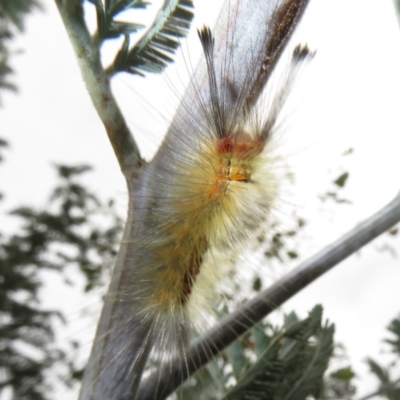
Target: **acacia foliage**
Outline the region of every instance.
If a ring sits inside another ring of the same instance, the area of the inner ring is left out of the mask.
[[[60,183],[52,190],[46,205],[42,208],[37,209],[28,205],[15,208],[10,214],[19,219],[21,228],[13,234],[0,233],[0,395],[3,390],[11,391],[14,399],[41,400],[52,399],[52,388],[57,384],[53,368],[56,366],[60,372],[59,380],[69,386],[82,375],[81,366],[75,364],[76,349],[80,344],[72,341],[61,349],[56,342],[55,331],[55,323],[66,323],[63,313],[56,309],[46,309],[41,305],[40,299],[46,278],[46,271],[52,271],[61,275],[66,285],[72,285],[70,277],[80,273],[84,276],[86,283],[84,290],[88,292],[104,281],[104,273],[113,261],[121,231],[122,224],[114,209],[112,202],[104,204],[80,182],[83,174],[91,169],[87,166],[75,166],[55,165]]]

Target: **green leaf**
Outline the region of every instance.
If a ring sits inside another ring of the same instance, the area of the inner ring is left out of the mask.
[[[267,324],[259,323],[252,330],[252,334],[255,342],[256,348],[256,355],[259,357],[264,353],[270,344],[272,339],[271,336],[266,333],[266,329],[273,329],[271,325]]]
[[[333,181],[334,184],[341,188],[343,188],[344,187],[346,183],[348,178],[349,178],[349,174],[350,173],[346,172],[342,174],[337,178],[337,179]]]
[[[333,350],[333,343],[334,325],[326,326],[324,327],[320,327],[314,332],[316,343],[304,354],[308,353],[308,361],[300,377],[297,378],[288,394],[286,394],[285,399],[291,399],[291,400],[307,398],[307,396],[312,396],[317,397],[323,386],[323,375],[328,366]]]
[[[245,398],[259,399],[264,398],[272,398],[284,369],[284,363],[278,358],[280,346],[279,340],[275,340],[268,348],[262,356],[246,373],[233,389],[225,397],[226,400],[241,400]]]
[[[294,259],[298,258],[298,253],[295,251],[288,251],[287,254],[290,259]]]
[[[353,383],[353,381],[356,376],[354,372],[351,367],[345,367],[337,370],[329,374],[324,383],[324,390],[322,394],[321,399],[351,399],[356,392],[356,389]]]
[[[8,142],[5,140],[1,138],[0,139],[0,151],[3,148],[8,147]],[[1,152],[0,154],[0,162],[4,161],[3,160],[3,156]]]
[[[232,367],[235,378],[238,379],[241,375],[243,371],[246,366],[246,357],[245,357],[243,344],[241,340],[236,340],[233,344],[229,346],[225,352]]]
[[[384,341],[392,346],[392,351],[397,354],[400,355],[400,317],[393,319],[390,323],[387,329],[394,335],[394,338],[389,339],[385,339]]]
[[[348,149],[341,154],[344,156],[350,155],[354,153],[354,149],[352,148],[350,148]]]
[[[223,384],[218,370],[217,361],[215,359],[200,370],[175,392],[176,398],[184,400],[194,399],[199,400],[219,400],[218,393],[221,393],[221,384]]]
[[[345,367],[347,368],[342,368],[335,371],[330,374],[331,377],[344,381],[348,382],[352,380],[355,376],[355,374],[351,368],[352,367]]]
[[[377,362],[370,358],[366,358],[368,359],[366,361],[369,366],[371,372],[378,378],[381,383],[382,384],[386,384],[390,382],[389,370],[379,365]]]
[[[262,281],[260,277],[256,277],[253,282],[253,290],[257,291],[261,291],[260,290],[262,286]]]
[[[55,164],[55,166],[60,177],[68,179],[69,179],[76,176],[74,175],[79,175],[87,172],[93,169],[92,168],[92,167],[84,164],[75,166],[70,166]]]

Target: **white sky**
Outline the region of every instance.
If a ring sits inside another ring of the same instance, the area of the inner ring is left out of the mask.
[[[311,0],[311,5],[295,38],[317,49],[317,57],[308,70],[304,71],[295,93],[287,135],[282,139],[284,150],[295,169],[296,183],[293,196],[285,201],[295,204],[301,214],[307,217],[310,227],[307,241],[301,250],[302,256],[307,257],[354,226],[390,201],[400,189],[399,179],[400,163],[400,112],[400,31],[391,0]],[[123,215],[126,199],[125,185],[105,133],[86,92],[74,56],[55,6],[51,0],[43,0],[47,12],[34,14],[27,22],[27,31],[16,43],[25,53],[14,57],[15,80],[21,92],[17,95],[4,93],[0,117],[0,136],[9,140],[12,146],[0,171],[0,188],[6,195],[3,211],[21,204],[42,205],[49,190],[56,181],[50,163],[88,163],[96,168],[86,179],[91,188],[105,196],[116,198],[119,209]],[[302,318],[317,303],[323,304],[325,317],[336,323],[336,340],[345,344],[352,364],[359,374],[359,397],[375,388],[375,381],[365,374],[366,368],[362,361],[367,355],[380,359],[381,340],[384,336],[387,323],[400,312],[400,259],[376,251],[377,244],[392,243],[400,255],[400,239],[381,239],[337,267],[287,303],[285,310],[295,309]],[[154,132],[164,132],[166,128],[152,127],[153,119],[161,121],[171,115],[170,99],[177,99],[170,92],[171,81],[162,76],[145,79],[121,75],[114,84],[115,92],[130,125],[148,155],[154,151],[160,139]],[[315,196],[328,188],[328,180],[337,176],[343,163],[351,175],[344,195],[353,201],[352,206],[325,207],[321,213]],[[57,287],[51,287],[45,300],[52,305],[64,302]],[[199,15],[210,19],[210,0],[203,0]],[[195,52],[198,46],[195,40],[184,46],[184,54]],[[355,154],[344,160],[339,154],[350,147],[355,149]],[[2,229],[11,229],[16,226],[9,218],[3,218]],[[178,67],[173,66],[169,72],[172,80]],[[174,80],[172,85],[182,90],[183,85]],[[200,18],[195,26],[203,24]]]

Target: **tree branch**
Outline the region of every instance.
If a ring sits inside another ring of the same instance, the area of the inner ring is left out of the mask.
[[[120,298],[115,294],[120,293],[122,283],[127,282],[126,273],[132,265],[131,258],[129,254],[132,243],[133,232],[135,228],[134,221],[134,201],[131,197],[129,203],[128,214],[122,239],[115,263],[112,277],[99,321],[90,357],[83,376],[79,400],[104,400],[108,389],[119,378],[118,373],[123,367],[124,361],[130,368],[132,362],[130,354],[135,347],[141,348],[142,337],[146,335],[147,325],[140,326],[135,329],[135,322],[129,317],[132,312],[132,303],[124,301],[124,290]],[[125,379],[125,384],[117,387],[112,393],[119,399],[125,399],[126,392],[130,392],[132,386],[138,386],[141,375],[131,372],[129,381]],[[141,372],[147,359],[149,348],[140,357],[140,367],[135,366],[135,370]],[[114,352],[115,344],[128,343],[123,353]],[[128,179],[128,193],[133,193],[133,189],[136,185],[136,181],[130,182]],[[116,366],[115,357],[120,358]]]
[[[105,73],[100,60],[99,48],[93,43],[84,21],[82,5],[80,0],[55,0],[64,24],[67,31],[78,61],[84,81],[92,101],[97,112],[104,125],[122,171],[126,178],[136,174],[138,169],[143,163],[138,147],[130,131],[111,91],[109,79]]]
[[[215,327],[191,346],[184,360],[178,360],[173,364],[169,364],[143,381],[139,390],[138,397],[142,400],[160,400],[165,398],[190,376],[212,359],[249,329],[283,303],[333,267],[355,252],[400,221],[400,192],[395,199],[381,210],[333,243],[300,265],[269,288],[265,290],[225,318]]]

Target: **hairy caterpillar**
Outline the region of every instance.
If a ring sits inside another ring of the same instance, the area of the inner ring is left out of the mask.
[[[313,55],[305,45],[296,47],[292,55],[290,71],[273,99],[266,102],[261,94],[286,43],[303,12],[306,2],[289,0],[263,4],[255,0],[228,2],[213,35],[207,26],[198,31],[204,54],[203,61],[196,71],[175,118],[160,149],[152,161],[143,167],[130,183],[130,212],[124,236],[123,258],[126,264],[112,280],[99,326],[106,334],[94,344],[91,359],[85,373],[85,382],[79,399],[124,399],[135,398],[134,392],[151,351],[164,362],[172,362],[175,356],[184,357],[195,310],[207,306],[210,299],[204,297],[204,288],[215,286],[223,273],[220,267],[227,257],[255,234],[267,217],[277,192],[277,184],[273,172],[272,140],[280,112],[285,102],[291,82],[298,67]],[[238,15],[256,28],[254,36],[245,35],[250,26],[238,22]]]

